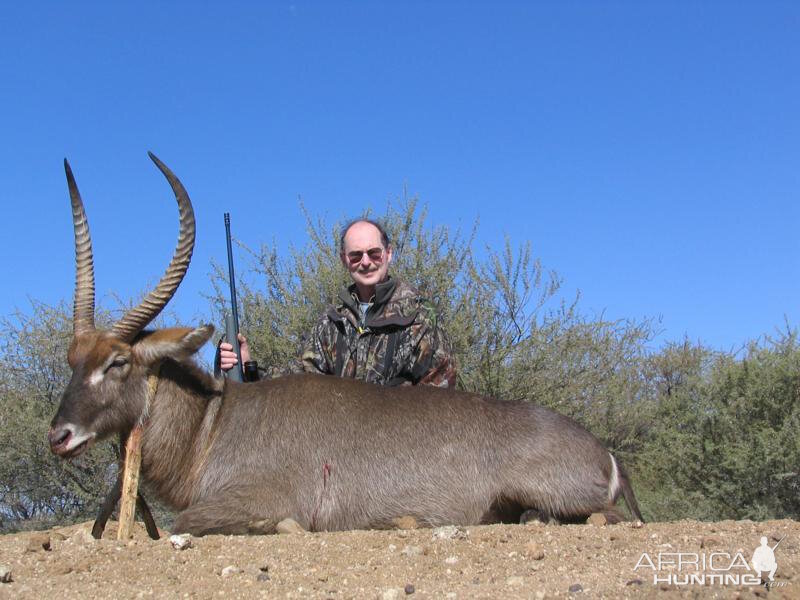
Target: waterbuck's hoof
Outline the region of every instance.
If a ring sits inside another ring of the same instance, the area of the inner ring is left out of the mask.
[[[276,532],[276,528],[274,520],[259,520],[255,521],[250,521],[247,525],[247,531],[248,535],[262,535],[271,534]]]
[[[588,518],[586,522],[587,524],[597,526],[604,526],[610,523],[608,519],[603,513],[592,513]]]
[[[306,531],[302,526],[293,519],[287,518],[278,523],[276,526],[276,532],[280,534],[297,533],[302,533]]]
[[[400,517],[392,518],[391,523],[392,527],[400,530],[415,529],[419,528],[419,524],[415,518],[411,516],[404,516]]]

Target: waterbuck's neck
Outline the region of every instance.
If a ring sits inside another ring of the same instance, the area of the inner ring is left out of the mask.
[[[222,384],[192,363],[167,360],[162,363],[158,373],[158,384],[145,419],[142,442],[142,464],[143,476],[162,500],[177,509],[186,508],[195,493],[195,483],[203,467],[206,453],[213,438],[216,419],[222,396]]]

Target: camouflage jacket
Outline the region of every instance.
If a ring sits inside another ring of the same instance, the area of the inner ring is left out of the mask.
[[[297,370],[355,378],[380,385],[425,384],[447,387],[455,385],[455,365],[448,340],[440,327],[433,305],[411,286],[395,279],[391,278],[378,285],[367,314],[362,315],[354,285],[340,291],[338,304],[327,309],[306,340]]]

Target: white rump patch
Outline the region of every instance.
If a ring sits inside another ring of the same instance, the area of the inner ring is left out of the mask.
[[[611,503],[614,499],[618,494],[620,490],[619,471],[616,461],[613,455],[609,452],[609,456],[611,460],[612,469],[609,482],[608,491],[608,498]]]

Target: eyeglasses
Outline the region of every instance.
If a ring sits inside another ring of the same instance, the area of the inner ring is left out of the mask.
[[[380,247],[376,247],[363,251],[351,251],[346,254],[346,258],[350,265],[358,265],[362,260],[364,254],[367,254],[371,262],[378,264],[383,263],[384,248]]]

